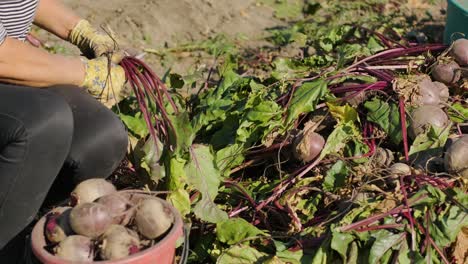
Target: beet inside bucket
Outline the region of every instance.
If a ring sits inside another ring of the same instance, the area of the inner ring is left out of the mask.
[[[118,260],[96,261],[91,263],[114,264],[148,264],[152,263],[167,264],[173,264],[175,259],[176,243],[178,239],[182,237],[184,233],[183,228],[183,222],[181,217],[177,210],[171,205],[162,199],[151,196],[152,198],[159,199],[166,206],[170,209],[174,216],[174,223],[165,236],[152,246],[139,252]],[[34,228],[31,235],[31,240],[32,250],[34,254],[41,263],[48,264],[66,264],[71,262],[51,254],[46,248],[47,243],[44,231],[47,218],[47,216],[43,216],[37,223]],[[60,213],[67,208],[55,209]]]

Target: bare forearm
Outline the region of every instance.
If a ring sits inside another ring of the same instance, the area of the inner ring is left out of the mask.
[[[8,38],[0,46],[0,81],[11,83],[31,86],[36,87],[45,87],[60,84],[68,84],[81,85],[84,79],[85,72],[84,65],[78,57],[67,57],[58,55],[50,54],[43,50],[33,47],[16,39]]]
[[[40,0],[39,3],[34,22],[35,24],[65,40],[67,39],[71,31],[80,19],[73,11],[64,6],[60,0]]]

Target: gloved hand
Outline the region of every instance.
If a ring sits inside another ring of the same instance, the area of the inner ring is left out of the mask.
[[[83,19],[79,21],[77,25],[73,29],[70,33],[68,40],[73,44],[77,46],[86,57],[90,59],[99,57],[104,54],[116,52],[117,45],[114,40],[114,36],[109,36],[108,34],[99,32],[98,30],[91,25],[88,21]]]
[[[98,57],[100,58],[89,60],[83,59],[85,66],[85,78],[82,85],[83,87],[87,88],[87,91],[102,103],[108,107],[111,107],[123,99],[126,95],[123,90],[126,80],[124,69],[120,66],[110,62],[110,75],[109,72],[109,61],[107,57]]]

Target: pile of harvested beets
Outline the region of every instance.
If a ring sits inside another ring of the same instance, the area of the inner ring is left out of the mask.
[[[123,258],[152,246],[170,229],[174,221],[174,216],[163,200],[143,192],[130,190],[122,191],[117,191],[114,185],[102,179],[90,179],[79,184],[71,194],[71,203],[73,207],[56,208],[46,215],[45,234],[47,239],[49,252],[68,261],[114,260]]]
[[[468,65],[468,39],[460,39],[454,42],[450,52],[441,54],[436,62],[432,67],[431,74],[433,82],[428,75],[420,75],[414,80],[409,81],[405,80],[397,80],[397,91],[415,107],[411,114],[411,124],[409,128],[409,135],[411,139],[415,140],[417,136],[425,132],[425,129],[430,126],[436,129],[444,129],[449,128],[450,120],[443,108],[448,106],[447,102],[449,98],[449,86],[458,82],[463,77],[465,79],[468,73],[464,67]],[[468,145],[468,135],[463,135],[450,146],[445,153],[444,162],[445,168],[447,172],[465,177],[468,177],[468,171],[466,168]],[[415,161],[425,167],[429,164],[428,157],[417,157]],[[460,134],[467,134],[468,127],[461,125],[459,129]]]

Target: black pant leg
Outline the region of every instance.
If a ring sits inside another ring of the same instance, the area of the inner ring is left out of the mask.
[[[47,90],[63,97],[68,103],[72,109],[74,122],[74,133],[71,148],[60,177],[72,177],[74,184],[90,178],[104,178],[109,176],[118,166],[124,157],[127,150],[128,136],[124,125],[117,115],[96,100],[81,88],[73,86],[64,86],[62,85],[49,88]]]
[[[63,164],[71,145],[73,130],[73,115],[67,103],[62,97],[42,89],[0,84],[0,249],[33,220],[49,189]]]

